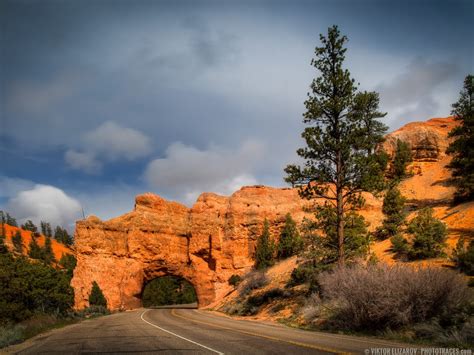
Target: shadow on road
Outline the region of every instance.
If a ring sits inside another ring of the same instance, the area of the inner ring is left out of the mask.
[[[196,303],[186,304],[169,305],[159,306],[153,306],[145,307],[143,308],[152,309],[196,309],[198,308],[198,304],[195,302]]]

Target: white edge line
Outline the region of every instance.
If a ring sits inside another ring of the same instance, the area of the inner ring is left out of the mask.
[[[170,331],[160,327],[144,319],[143,316],[150,310],[147,310],[142,313],[140,318],[145,322],[150,325],[160,330],[170,334],[184,340],[199,346],[215,353],[222,355],[224,355],[224,353],[218,351],[206,346],[186,338]]]

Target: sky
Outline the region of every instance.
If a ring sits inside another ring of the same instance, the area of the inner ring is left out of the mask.
[[[45,220],[71,228],[83,213],[107,219],[133,210],[135,195],[149,191],[191,206],[202,191],[230,195],[242,186],[258,184],[285,186],[283,167],[298,160],[295,150],[304,145],[301,136],[304,105],[310,82],[319,74],[310,64],[321,33],[335,23],[349,39],[345,65],[362,90],[374,90],[380,93],[381,109],[389,114],[383,120],[393,131],[408,122],[449,115],[452,103],[456,101],[465,75],[473,73],[474,1],[387,1],[355,0],[273,1],[43,0],[0,0],[0,208],[10,212],[20,220]]]

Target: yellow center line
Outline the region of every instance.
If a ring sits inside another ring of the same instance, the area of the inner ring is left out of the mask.
[[[214,324],[202,321],[200,321],[177,314],[175,309],[171,309],[171,314],[176,317],[184,319],[192,322],[204,324],[209,326],[228,330],[244,334],[267,339],[280,342],[287,343],[298,346],[327,352],[336,354],[347,355],[345,354],[352,354],[348,352],[343,352],[334,349],[300,342],[289,340],[282,339],[277,337],[270,336],[258,334],[241,330]]]

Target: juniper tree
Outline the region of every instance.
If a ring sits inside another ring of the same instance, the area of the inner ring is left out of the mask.
[[[401,194],[399,190],[396,185],[392,184],[385,195],[383,202],[382,209],[383,214],[384,213],[385,217],[382,223],[382,226],[377,230],[376,234],[380,239],[384,239],[395,236],[399,231],[400,226],[404,223],[405,217],[406,217],[404,209],[405,205],[405,198]]]
[[[446,225],[441,221],[433,216],[433,210],[430,208],[425,208],[420,210],[417,216],[408,224],[407,232],[414,236],[412,243],[412,246],[409,252],[409,257],[412,259],[420,259],[437,257],[443,255],[443,250],[446,245],[447,231]]]
[[[274,264],[274,260],[275,246],[270,234],[269,227],[269,223],[267,219],[265,219],[262,234],[257,240],[256,248],[255,253],[255,269],[263,269],[273,265]]]
[[[282,259],[290,257],[294,255],[301,250],[303,242],[301,238],[297,228],[296,223],[288,212],[285,219],[285,224],[280,236],[278,244],[278,251],[277,256]]]
[[[89,296],[89,305],[92,306],[101,306],[107,308],[107,301],[102,291],[96,281],[93,281],[91,292]]]
[[[460,93],[460,97],[458,101],[452,105],[452,115],[454,115],[454,119],[461,124],[456,127],[449,133],[449,137],[454,138],[454,141],[448,146],[447,153],[454,156],[448,167],[452,172],[453,180],[457,188],[456,199],[470,199],[474,198],[474,97],[474,75],[469,75],[465,78],[463,90]]]
[[[376,119],[385,116],[378,109],[378,95],[374,93],[356,93],[357,89],[349,71],[343,67],[345,58],[347,37],[340,34],[338,26],[328,28],[327,36],[320,35],[321,46],[315,48],[315,57],[311,63],[320,73],[319,77],[315,78],[310,85],[311,90],[305,103],[306,109],[303,122],[309,126],[304,129],[302,136],[307,146],[298,150],[297,154],[305,160],[304,166],[290,165],[285,168],[287,175],[285,180],[295,186],[299,186],[301,197],[308,198],[320,197],[326,199],[334,210],[336,217],[336,225],[338,260],[340,265],[344,264],[345,255],[344,251],[345,237],[344,226],[346,213],[362,205],[361,191],[376,188],[373,177],[374,173],[373,165],[375,148],[386,128]]]

